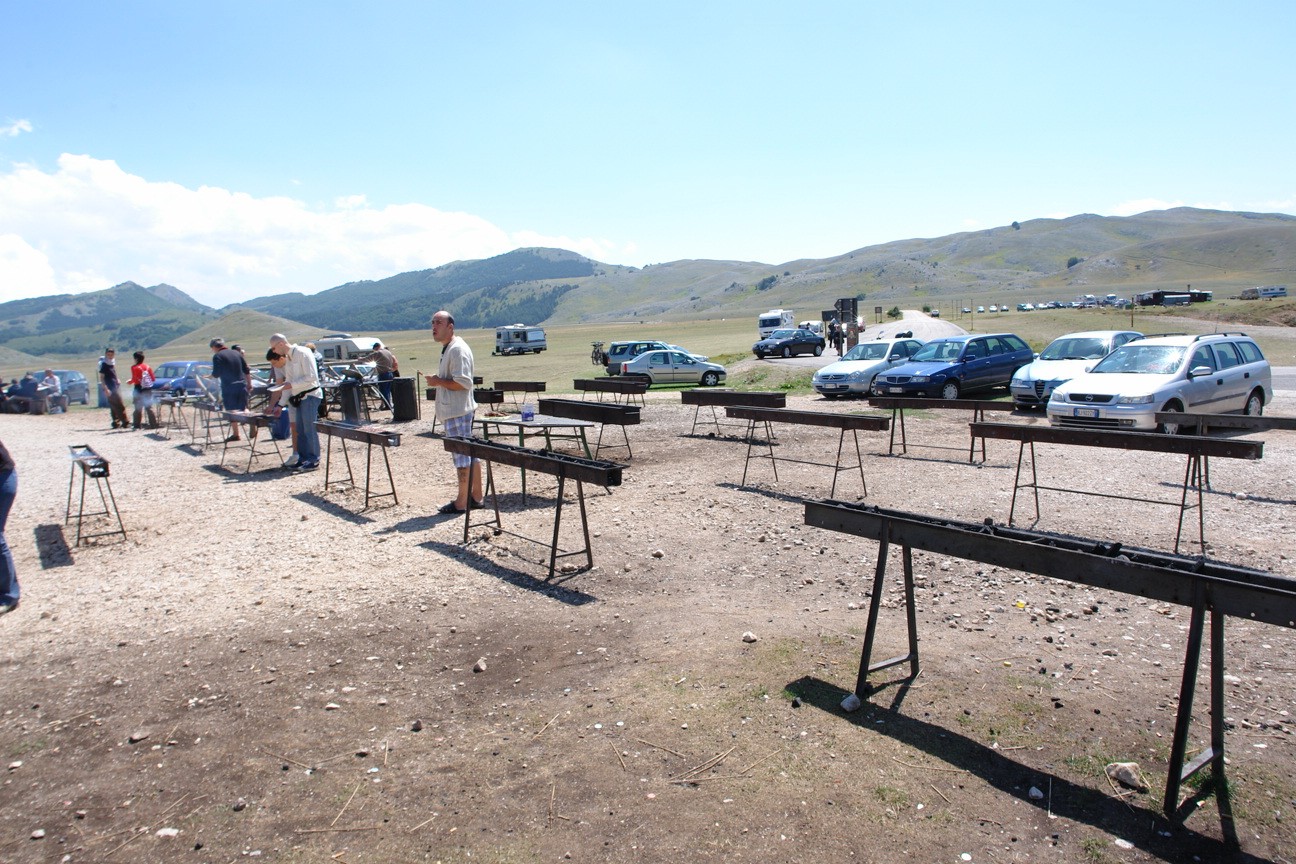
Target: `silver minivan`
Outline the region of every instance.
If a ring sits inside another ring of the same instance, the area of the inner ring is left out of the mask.
[[[1132,340],[1099,361],[1091,371],[1054,388],[1046,409],[1052,425],[1127,430],[1158,430],[1172,434],[1178,432],[1181,424],[1157,424],[1156,413],[1240,413],[1259,415],[1273,397],[1270,365],[1254,340],[1242,333],[1211,334],[1152,337]]]

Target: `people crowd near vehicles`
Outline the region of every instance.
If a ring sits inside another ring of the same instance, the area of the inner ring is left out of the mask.
[[[443,422],[446,437],[472,437],[474,416],[477,405],[473,392],[474,360],[472,352],[466,341],[454,334],[454,319],[448,311],[442,310],[434,315],[431,322],[433,338],[442,348],[437,375],[425,375],[427,386],[436,388],[435,412],[437,420]],[[457,475],[458,489],[457,498],[438,509],[441,514],[465,513],[470,507],[482,507],[484,502],[480,461],[465,454],[453,453],[453,463]]]
[[[103,357],[101,357],[98,371],[100,382],[105,394],[111,413],[112,429],[125,429],[129,426],[125,406],[120,391],[121,383],[115,366],[116,354],[114,348],[106,348]]]
[[[145,361],[145,353],[136,350],[133,355],[135,363],[131,368],[131,376],[128,383],[133,386],[133,430],[142,429],[142,415],[147,414],[149,429],[157,429],[159,425],[155,404],[155,395],[152,389],[154,381],[154,371]]]

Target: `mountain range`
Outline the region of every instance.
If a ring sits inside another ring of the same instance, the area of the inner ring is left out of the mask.
[[[424,328],[436,309],[451,308],[460,327],[488,327],[508,323],[573,323],[585,321],[670,320],[751,315],[773,307],[828,310],[840,296],[886,305],[946,305],[990,297],[1000,302],[1071,297],[1079,293],[1128,293],[1189,285],[1228,296],[1256,284],[1285,283],[1296,268],[1296,216],[1177,208],[1124,217],[1080,215],[1062,219],[1039,219],[929,239],[909,239],[861,248],[827,259],[803,259],[780,264],[711,260],[684,260],[639,267],[604,264],[565,250],[528,247],[483,260],[461,261],[372,281],[352,282],[309,295],[294,293],[262,297],[219,310],[201,305],[175,287],[163,284],[145,288],[131,281],[93,293],[32,298],[0,304],[0,348],[32,355],[86,354],[110,343],[153,348],[212,324],[240,307],[325,330],[390,331]]]

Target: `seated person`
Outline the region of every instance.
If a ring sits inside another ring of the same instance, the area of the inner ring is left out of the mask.
[[[34,376],[27,374],[16,386],[16,393],[14,387],[9,388],[12,394],[9,401],[14,404],[18,413],[26,413],[32,410],[38,398],[38,384]]]
[[[61,382],[51,369],[46,369],[43,377],[37,386],[38,397],[44,404],[45,410],[51,412],[63,410],[64,406],[61,389]]]

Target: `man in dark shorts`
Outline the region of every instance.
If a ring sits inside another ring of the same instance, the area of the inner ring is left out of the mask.
[[[241,353],[225,346],[222,338],[216,337],[210,340],[209,345],[213,349],[212,375],[220,381],[222,402],[225,411],[247,411],[249,397],[247,382],[250,371],[245,359]],[[227,441],[240,441],[239,428],[238,424],[231,424],[231,434]]]

